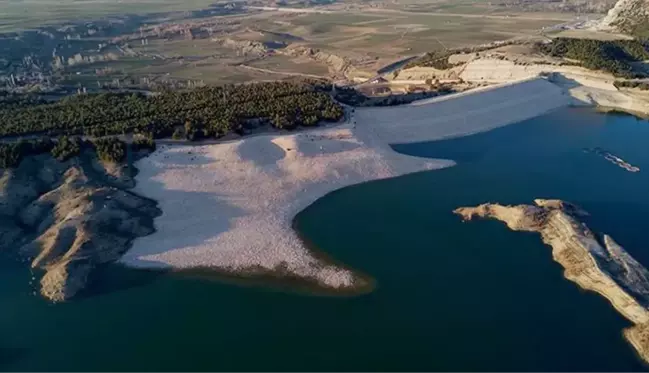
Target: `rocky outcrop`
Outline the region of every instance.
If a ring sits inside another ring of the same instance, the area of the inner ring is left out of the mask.
[[[600,22],[597,28],[602,30],[615,31],[627,34],[639,36],[649,36],[649,0],[619,0],[616,4]]]
[[[512,230],[538,232],[545,243],[552,247],[553,258],[564,267],[564,276],[586,290],[595,291],[608,299],[615,309],[636,325],[625,330],[624,335],[644,360],[649,362],[649,313],[647,309],[649,305],[649,272],[608,235],[597,236],[584,224],[578,219],[587,213],[574,205],[563,201],[538,199],[534,205],[505,206],[497,204],[483,204],[476,207],[462,207],[453,211],[465,220],[470,220],[475,217],[492,218],[502,221]]]
[[[262,42],[251,40],[237,40],[230,38],[213,38],[212,41],[216,42],[224,47],[236,50],[242,56],[263,56],[278,48],[284,48],[286,45],[280,42]]]
[[[330,53],[317,49],[299,45],[297,46],[292,46],[283,51],[284,54],[294,57],[304,56],[328,66],[331,74],[335,76],[341,75],[346,76],[355,70],[353,66],[352,61],[345,57]]]
[[[31,261],[31,267],[44,270],[40,283],[42,296],[54,301],[63,301],[72,297],[85,287],[95,268],[103,264],[115,261],[129,248],[133,238],[153,233],[153,218],[161,213],[155,202],[132,193],[126,189],[133,185],[132,179],[124,169],[130,166],[117,166],[103,167],[91,154],[85,154],[81,157],[62,164],[48,156],[26,158],[17,169],[0,170],[0,251],[14,253]]]

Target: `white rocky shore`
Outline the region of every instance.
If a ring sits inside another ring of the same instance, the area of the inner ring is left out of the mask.
[[[553,259],[564,267],[564,276],[584,289],[593,291],[607,298],[616,310],[635,325],[625,330],[624,335],[634,347],[642,359],[649,362],[649,279],[649,272],[627,252],[609,236],[605,234],[599,237],[578,219],[588,213],[573,205],[562,201],[537,199],[533,205],[506,206],[488,203],[473,207],[458,208],[454,212],[467,221],[475,217],[496,219],[506,223],[509,228],[515,231],[539,232],[544,243],[551,246]]]
[[[337,289],[353,288],[357,283],[355,273],[339,266],[319,260],[308,251],[292,228],[292,221],[296,214],[327,193],[349,185],[454,165],[452,161],[417,158],[396,153],[388,144],[432,140],[475,133],[528,119],[569,104],[571,100],[559,87],[543,79],[531,79],[408,106],[358,109],[345,124],[336,127],[283,135],[261,135],[213,145],[179,146],[165,146],[137,163],[138,170],[136,192],[158,201],[164,215],[155,220],[156,233],[136,240],[132,248],[120,260],[127,265],[138,267],[188,268],[207,267],[235,273],[261,269],[270,272],[280,269],[296,276],[315,281],[325,287]]]

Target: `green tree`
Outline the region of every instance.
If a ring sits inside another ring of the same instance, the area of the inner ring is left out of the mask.
[[[71,158],[80,154],[82,146],[81,140],[77,137],[61,136],[51,150],[51,154],[59,161],[65,161]]]
[[[126,144],[121,140],[115,137],[111,137],[107,138],[101,138],[93,140],[94,145],[99,159],[105,162],[120,163],[124,161],[126,157]]]

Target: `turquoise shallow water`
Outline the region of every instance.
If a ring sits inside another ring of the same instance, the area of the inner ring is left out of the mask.
[[[6,259],[0,261],[0,369],[7,370],[571,370],[646,370],[622,337],[621,330],[629,324],[600,296],[582,291],[562,277],[561,267],[552,261],[550,251],[535,234],[512,232],[496,221],[461,222],[451,211],[457,207],[488,202],[531,203],[533,198],[562,198],[582,205],[593,215],[587,222],[595,231],[609,233],[643,264],[649,264],[649,123],[627,116],[604,115],[572,108],[479,135],[439,142],[394,147],[407,154],[458,160],[456,167],[359,185],[333,192],[298,215],[296,225],[314,244],[334,257],[375,277],[378,288],[369,295],[342,298],[309,296],[262,288],[237,286],[220,282],[126,270],[107,269],[94,289],[96,294],[69,303],[52,305],[33,295],[29,270]],[[600,146],[642,169],[632,174],[581,148]]]

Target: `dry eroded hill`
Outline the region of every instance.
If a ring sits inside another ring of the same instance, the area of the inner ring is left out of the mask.
[[[134,184],[129,166],[101,165],[91,153],[64,162],[59,162],[48,155],[28,157],[17,168],[0,170],[0,251],[11,254],[18,254],[19,258],[30,260],[32,268],[43,270],[40,292],[47,298],[54,301],[66,300],[85,288],[87,280],[95,268],[118,259],[129,247],[133,239],[153,232],[153,218],[161,213],[155,202],[132,193],[128,191]]]

